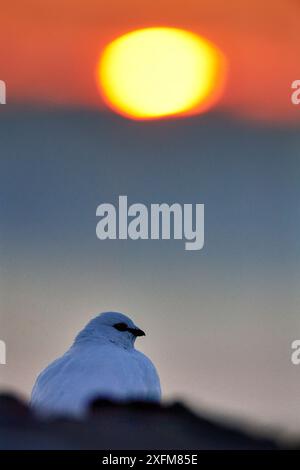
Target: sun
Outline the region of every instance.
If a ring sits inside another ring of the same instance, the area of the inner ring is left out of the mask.
[[[133,31],[117,38],[106,46],[100,58],[97,68],[97,82],[101,93],[108,106],[122,115],[135,119],[155,119],[163,117],[197,113],[207,109],[215,103],[220,95],[223,88],[225,77],[225,58],[219,49],[207,40],[191,32],[181,29],[165,27],[153,27]]]

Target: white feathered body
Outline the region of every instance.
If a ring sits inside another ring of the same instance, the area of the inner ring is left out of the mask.
[[[38,377],[32,392],[31,403],[34,408],[46,412],[81,414],[85,412],[91,400],[98,397],[114,400],[142,400],[159,401],[161,396],[159,377],[153,364],[145,355],[133,348],[128,349],[118,345],[104,338],[100,339],[75,343],[64,355],[49,365]]]

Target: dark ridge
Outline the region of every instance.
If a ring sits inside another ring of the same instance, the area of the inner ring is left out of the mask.
[[[272,437],[263,438],[248,434],[241,430],[197,415],[182,403],[166,404],[162,405],[144,402],[116,403],[106,399],[98,398],[91,403],[90,409],[85,418],[60,417],[42,418],[31,411],[27,404],[12,395],[0,395],[0,449],[13,450],[53,449],[80,450],[158,450],[162,449],[167,450],[275,450],[281,448]]]

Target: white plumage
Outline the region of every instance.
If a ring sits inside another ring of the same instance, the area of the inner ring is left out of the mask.
[[[62,413],[83,414],[89,403],[95,396],[114,400],[142,400],[159,401],[161,396],[160,381],[155,368],[150,359],[134,348],[134,343],[137,336],[143,336],[144,332],[135,326],[131,319],[120,313],[112,312],[107,312],[101,314],[89,322],[86,326],[77,336],[72,346],[64,355],[53,362],[38,376],[32,392],[31,405],[39,411],[54,413]]]

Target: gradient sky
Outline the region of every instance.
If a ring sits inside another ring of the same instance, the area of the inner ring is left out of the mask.
[[[299,368],[290,364],[291,342],[299,337],[299,265],[300,261],[299,186],[299,131],[287,128],[268,128],[236,122],[225,116],[210,115],[181,120],[151,123],[139,123],[96,112],[63,110],[50,112],[22,110],[0,115],[0,135],[2,155],[0,165],[1,219],[1,336],[7,343],[9,364],[1,369],[1,383],[27,395],[39,371],[50,361],[67,349],[77,331],[94,315],[104,310],[118,310],[130,315],[148,335],[136,344],[154,360],[161,376],[164,397],[182,397],[197,404],[203,412],[216,411],[254,421],[279,425],[286,429],[299,428]],[[127,194],[130,202],[205,203],[205,247],[199,252],[185,252],[182,241],[99,241],[96,237],[96,207],[102,202],[116,203],[119,194]]]
[[[290,364],[291,342],[300,336],[299,307],[300,220],[299,215],[300,146],[299,127],[300,106],[292,106],[290,99],[290,82],[300,78],[299,31],[300,6],[297,1],[197,1],[97,1],[53,0],[16,2],[2,1],[0,23],[0,79],[7,81],[7,105],[0,107],[0,286],[1,338],[7,342],[8,364],[1,368],[1,384],[28,395],[37,374],[50,361],[65,351],[80,328],[94,315],[104,310],[118,310],[130,315],[147,334],[137,345],[154,360],[160,373],[165,397],[182,397],[195,403],[204,412],[212,411],[289,429],[300,429],[299,396],[300,368]],[[226,91],[217,108],[210,113],[190,118],[148,123],[131,121],[104,111],[94,79],[95,66],[102,49],[109,40],[131,29],[158,24],[184,27],[200,33],[217,44],[229,59],[230,73]],[[127,194],[130,202],[153,203],[205,203],[205,247],[199,252],[185,252],[182,241],[99,241],[96,237],[96,207],[103,202],[117,203],[118,194]]]
[[[185,0],[179,1],[163,0],[159,2],[128,0],[54,0],[15,2],[4,0],[1,5],[0,32],[1,78],[7,82],[9,102],[31,102],[56,104],[81,105],[96,107],[103,107],[95,82],[95,67],[101,50],[113,38],[132,29],[156,25],[168,25],[186,28],[201,34],[217,44],[227,57],[230,70],[226,92],[218,106],[232,113],[257,119],[278,120],[299,120],[299,109],[290,103],[290,88],[292,81],[299,79],[300,59],[299,48],[300,4],[295,0],[232,0],[225,2],[221,0]]]

